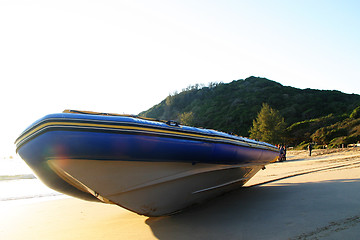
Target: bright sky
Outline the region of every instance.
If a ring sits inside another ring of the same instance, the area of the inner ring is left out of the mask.
[[[39,0],[0,0],[0,90],[1,114],[0,155],[12,153],[14,140],[28,125],[46,114],[60,112],[65,109],[73,109],[135,114],[147,109],[158,103],[171,93],[197,83],[224,82],[255,76],[265,77],[287,86],[302,88],[327,89],[360,94],[360,1],[354,0],[292,0],[151,0],[63,0],[59,1]]]

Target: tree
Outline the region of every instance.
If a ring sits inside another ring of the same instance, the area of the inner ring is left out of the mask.
[[[193,125],[194,119],[194,114],[191,112],[185,112],[181,114],[180,113],[179,119],[181,124],[190,126]]]
[[[260,111],[257,116],[257,118],[253,120],[253,125],[249,131],[250,137],[261,141],[268,142],[274,144],[279,144],[283,142],[283,138],[286,125],[284,119],[281,115],[277,110],[271,108],[267,103],[263,103],[262,107]]]

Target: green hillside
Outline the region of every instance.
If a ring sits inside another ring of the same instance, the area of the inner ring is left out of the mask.
[[[236,80],[226,84],[222,83],[212,83],[207,86],[201,86],[197,85],[191,86],[177,94],[171,95],[158,104],[146,111],[140,113],[141,116],[159,119],[169,120],[170,119],[178,121],[183,124],[219,130],[226,132],[231,132],[243,136],[248,136],[253,121],[260,110],[263,103],[267,103],[273,108],[279,111],[286,121],[288,128],[286,141],[292,144],[298,144],[302,142],[312,140],[311,136],[319,129],[343,121],[348,118],[355,108],[360,105],[360,95],[352,94],[347,94],[337,91],[306,89],[300,89],[283,85],[265,78],[251,77],[244,80]]]

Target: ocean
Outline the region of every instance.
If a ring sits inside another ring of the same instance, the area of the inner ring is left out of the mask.
[[[0,159],[0,205],[16,204],[23,203],[27,203],[37,201],[41,201],[60,198],[65,198],[65,195],[57,192],[49,188],[36,178],[32,171],[26,164],[18,155],[14,157],[4,157]]]

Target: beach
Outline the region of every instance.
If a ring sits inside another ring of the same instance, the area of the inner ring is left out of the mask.
[[[19,202],[9,201],[0,205],[0,239],[154,239],[359,239],[360,232],[360,149],[313,150],[312,156],[308,156],[308,151],[288,151],[287,162],[278,162],[268,165],[251,179],[244,187],[203,203],[171,216],[159,217],[149,217],[141,216],[117,206],[99,203],[89,202],[73,198],[49,199],[31,202]]]

